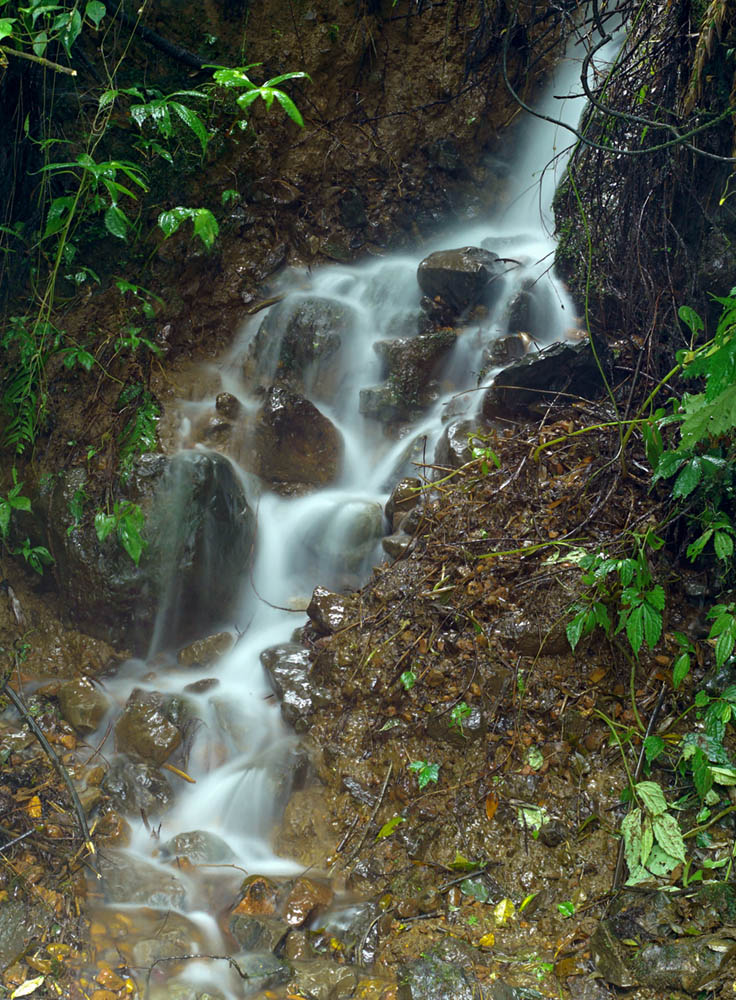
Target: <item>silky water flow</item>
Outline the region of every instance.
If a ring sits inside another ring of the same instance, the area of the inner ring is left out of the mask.
[[[553,272],[552,198],[563,171],[572,136],[569,131],[529,115],[516,161],[508,163],[509,193],[501,217],[453,229],[415,253],[395,254],[350,266],[328,266],[310,274],[290,271],[279,290],[285,297],[278,307],[286,314],[301,300],[316,298],[337,308],[350,325],[328,362],[329,371],[313,370],[306,394],[343,435],[345,446],[339,482],[307,496],[280,497],[236,464],[236,470],[258,519],[253,568],[245,572],[238,610],[224,626],[238,638],[230,652],[200,675],[160,656],[126,663],[110,685],[115,702],[122,708],[133,688],[181,696],[197,721],[186,770],[196,784],[178,780],[175,806],[154,821],[136,821],[130,847],[105,853],[117,868],[108,882],[108,901],[98,908],[95,919],[103,925],[129,927],[124,952],[141,982],[154,955],[147,942],[176,927],[170,955],[192,954],[224,956],[227,948],[214,917],[232,900],[245,874],[295,875],[301,866],[274,853],[269,840],[289,790],[299,742],[285,724],[267,683],[259,656],[265,648],[287,641],[304,619],[303,611],[314,587],[364,581],[371,566],[381,560],[382,506],[401,475],[417,475],[417,463],[429,462],[448,419],[471,418],[479,405],[478,378],[489,344],[506,334],[509,305],[520,288],[534,286],[532,321],[542,346],[566,338],[577,325],[573,304]],[[419,261],[434,250],[478,245],[514,261],[502,279],[503,289],[488,317],[461,331],[438,379],[443,394],[399,441],[386,438],[379,423],[360,414],[360,391],[381,381],[376,342],[416,331],[420,297],[416,274]],[[177,972],[157,964],[149,984],[150,997],[174,997],[177,983],[217,991],[231,999],[249,992],[225,960],[189,958]],[[247,323],[216,370],[224,390],[236,396],[245,412],[255,413],[261,401],[241,374],[252,341],[267,314],[262,313]],[[538,111],[576,125],[584,104],[578,92],[580,64],[573,50],[554,76]],[[211,862],[186,871],[172,866],[165,845],[175,836],[195,830],[207,833]],[[215,401],[180,404],[182,440],[187,442],[198,415]],[[278,351],[278,334],[261,354],[259,377],[267,382]],[[218,682],[199,695],[185,689],[201,675]],[[173,586],[162,599],[168,613],[178,597]],[[598,69],[611,57],[611,48],[600,53]]]

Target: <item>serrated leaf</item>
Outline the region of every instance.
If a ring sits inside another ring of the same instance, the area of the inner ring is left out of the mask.
[[[667,854],[682,862],[686,859],[685,845],[677,819],[671,813],[667,812],[661,815],[657,815],[652,818],[652,827],[656,841]]]
[[[736,639],[733,628],[731,627],[722,632],[718,637],[716,642],[715,649],[716,664],[718,668],[722,667],[725,662],[732,653]]]
[[[680,859],[673,856],[662,849],[659,845],[655,844],[648,859],[647,866],[648,870],[654,875],[658,877],[663,877],[667,876],[681,863]]]
[[[660,638],[662,629],[662,616],[661,612],[652,608],[648,600],[642,606],[642,615],[644,635],[646,642],[650,648],[654,648]]]
[[[731,767],[711,766],[710,771],[715,783],[725,786],[736,786],[736,770]]]
[[[652,815],[660,815],[667,811],[667,803],[661,787],[656,782],[650,781],[644,781],[637,783],[634,787],[637,797],[641,800],[648,812]]]
[[[637,657],[644,639],[643,606],[632,609],[626,620],[625,628],[628,639],[632,649]]]
[[[585,612],[581,611],[566,625],[566,635],[571,648],[574,651],[582,635],[584,624]]]
[[[656,735],[652,735],[645,738],[643,745],[646,759],[649,764],[656,760],[661,755],[664,750],[666,745],[664,740],[660,737]]]

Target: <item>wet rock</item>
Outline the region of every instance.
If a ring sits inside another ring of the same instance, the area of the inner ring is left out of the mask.
[[[167,860],[181,857],[185,857],[193,864],[207,864],[226,863],[235,860],[234,853],[226,842],[218,836],[208,831],[196,830],[179,834],[162,845],[160,849],[161,858]]]
[[[322,925],[323,934],[341,941],[343,954],[347,961],[355,963],[364,968],[371,966],[377,957],[379,940],[379,928],[382,911],[378,904],[368,902],[331,910],[326,916]]]
[[[317,586],[314,591],[310,603],[307,608],[307,614],[316,631],[322,634],[329,635],[344,627],[349,622],[355,611],[355,600],[329,591],[325,587]]]
[[[432,739],[450,743],[460,747],[485,735],[487,725],[485,717],[481,710],[478,706],[472,706],[469,715],[461,718],[458,723],[454,723],[450,712],[445,712],[429,718],[426,724],[426,734]]]
[[[197,640],[180,650],[177,655],[177,660],[180,666],[206,668],[214,664],[232,648],[233,638],[229,632],[222,632]]]
[[[147,816],[155,816],[165,811],[173,804],[174,796],[171,786],[168,781],[160,771],[149,764],[132,762],[119,757],[112,764],[102,783],[103,790],[107,792],[116,807],[125,814],[139,817],[142,810]]]
[[[448,468],[458,468],[472,460],[471,437],[479,432],[477,421],[463,419],[454,421],[448,424],[438,441],[435,449],[434,460],[435,464]]]
[[[258,916],[274,916],[279,904],[280,890],[279,886],[265,876],[253,875],[245,879],[241,886],[241,898],[233,911],[233,915]]]
[[[303,960],[307,960],[316,957],[315,952],[310,940],[308,932],[303,930],[293,929],[289,933],[283,946],[283,956],[290,961]]]
[[[22,956],[33,939],[45,939],[50,925],[54,919],[54,914],[47,906],[22,898],[5,898],[0,906],[0,971],[5,969]]]
[[[276,950],[287,935],[289,929],[288,925],[275,917],[244,914],[232,914],[229,923],[229,931],[239,946],[246,951],[265,951],[272,952]]]
[[[472,972],[442,958],[432,949],[421,957],[401,967],[398,976],[398,1000],[472,1000],[483,995],[479,982]]]
[[[200,953],[202,946],[200,931],[190,920],[180,914],[169,912],[152,926],[149,933],[150,918],[143,920],[144,934],[136,940],[131,949],[133,964],[139,967],[148,969],[159,959]]]
[[[422,485],[421,480],[416,477],[405,477],[399,481],[392,491],[385,507],[385,513],[394,532],[396,530],[403,516],[418,505],[422,497],[421,489]]]
[[[457,316],[482,300],[489,304],[494,297],[492,281],[504,273],[505,267],[494,252],[475,247],[466,247],[458,249],[439,251],[430,255],[419,264],[417,275],[418,283],[423,293],[431,299],[439,297]],[[500,292],[500,281],[497,285]]]
[[[402,531],[384,537],[382,540],[382,546],[387,555],[393,559],[397,559],[404,556],[414,541],[411,536]]]
[[[294,927],[300,927],[304,925],[314,916],[328,907],[334,898],[334,894],[329,886],[318,883],[306,877],[297,879],[287,896],[284,913],[287,923]]]
[[[275,839],[276,852],[284,856],[292,857],[307,866],[324,864],[324,858],[334,851],[335,837],[339,839],[342,834],[331,820],[326,794],[316,787],[295,791],[286,806],[281,826]]]
[[[138,903],[161,909],[183,909],[186,904],[187,894],[183,883],[173,874],[137,857],[107,854],[100,860],[100,869],[106,901],[114,903]]]
[[[346,339],[350,340],[357,316],[352,309],[333,300],[312,296],[306,296],[295,301],[292,297],[272,308],[263,320],[255,337],[246,365],[246,375],[268,384],[275,379],[287,382],[300,391],[306,391],[320,399],[332,401],[337,390],[335,356]]]
[[[507,365],[527,355],[531,341],[526,333],[515,333],[494,340],[484,353],[483,358],[483,365],[484,369]]]
[[[549,316],[554,313],[555,304],[552,299],[552,292],[548,283],[526,279],[510,301],[507,312],[507,329],[510,334],[520,334],[527,340],[544,342],[549,339]]]
[[[357,189],[352,188],[345,191],[342,195],[338,204],[338,208],[341,224],[347,228],[361,228],[367,224],[367,220],[363,198]]]
[[[218,678],[204,678],[185,686],[183,690],[194,694],[203,694],[219,686],[220,682]]]
[[[547,622],[541,620],[524,620],[517,615],[511,614],[500,619],[496,624],[494,630],[501,640],[513,647],[516,652],[524,656],[536,656],[541,653],[552,655],[561,655],[569,652],[569,644],[563,623]]]
[[[309,650],[295,643],[287,643],[264,650],[260,657],[272,687],[281,702],[281,710],[285,721],[299,733],[305,733],[310,726],[312,714],[315,710],[315,702],[325,704],[329,698],[327,692],[317,688],[310,675],[312,667]]]
[[[467,172],[460,148],[455,140],[449,137],[444,137],[436,140],[430,144],[427,150],[429,161],[452,176],[458,176]]]
[[[352,967],[338,964],[325,959],[314,959],[309,961],[295,962],[293,975],[290,981],[290,992],[319,1000],[338,1000],[352,996],[358,981],[358,971]]]
[[[244,953],[234,956],[240,976],[245,980],[248,992],[271,990],[287,982],[293,974],[292,966],[287,962],[267,952],[259,953]]]
[[[490,389],[484,394],[482,409],[484,417],[491,419],[496,416],[517,417],[526,415],[540,407],[546,409],[558,393],[565,393],[565,401],[569,402],[569,396],[584,398],[597,398],[604,386],[590,344],[586,341],[574,344],[568,343],[556,344],[540,352],[520,359],[497,375]],[[599,344],[599,356],[603,349]]]
[[[215,405],[218,413],[230,420],[235,420],[240,415],[242,408],[238,398],[227,392],[222,392],[217,395]]]
[[[123,713],[115,727],[116,745],[118,750],[148,763],[163,764],[181,743],[181,733],[168,717],[168,703],[171,699],[156,692],[146,692],[135,688],[129,698]]]
[[[108,700],[101,690],[84,677],[64,683],[59,690],[58,696],[61,715],[76,731],[82,734],[87,734],[93,732],[97,729],[105,715],[109,706]]]
[[[428,386],[439,363],[457,341],[455,331],[447,326],[413,338],[377,342],[375,349],[382,360],[387,381],[386,385],[362,390],[360,394],[360,410],[363,414],[385,422],[409,419],[428,405],[432,398]]]
[[[256,473],[273,484],[307,484],[317,486],[329,485],[337,478],[342,463],[344,444],[341,434],[334,426],[311,402],[284,386],[271,386],[256,421],[254,440]]]
[[[117,541],[114,532],[101,544],[91,519],[76,527],[69,507],[74,495],[88,484],[85,468],[73,468],[57,478],[50,500],[48,520],[49,545],[55,556],[54,574],[67,611],[90,634],[141,652],[148,646],[157,617],[161,642],[177,645],[196,635],[206,634],[228,614],[252,550],[255,520],[230,462],[216,453],[184,452],[171,459],[158,455],[141,458],[127,485],[129,499],[141,505],[146,517],[145,536],[149,544],[137,567]],[[207,566],[218,565],[218,574],[208,573]]]

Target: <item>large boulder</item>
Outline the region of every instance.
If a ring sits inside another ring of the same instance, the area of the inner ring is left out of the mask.
[[[485,418],[526,416],[531,412],[546,408],[561,393],[565,402],[575,399],[597,398],[605,385],[589,341],[575,343],[558,343],[538,353],[530,354],[518,360],[498,374],[483,398],[482,413]],[[605,367],[608,360],[600,344],[597,352]]]
[[[307,391],[321,399],[332,399],[337,388],[336,372],[338,367],[333,360],[340,349],[345,338],[351,335],[356,319],[354,311],[349,307],[334,300],[313,296],[296,298],[291,297],[273,307],[262,321],[252,343],[245,364],[246,376],[267,386],[276,380],[285,381],[300,391]]]
[[[157,645],[179,645],[226,622],[251,556],[255,531],[255,518],[233,468],[227,459],[212,452],[183,452],[171,459],[161,455],[144,456],[139,462],[127,487],[128,499],[141,505],[146,518],[144,534],[148,544],[137,566],[120,545],[114,530],[103,543],[98,540],[91,515],[78,524],[69,506],[89,482],[85,468],[75,468],[59,476],[50,498],[48,520],[48,543],[55,560],[54,571],[62,599],[72,619],[91,634],[142,653],[148,649],[155,630]]]
[[[337,479],[342,465],[344,442],[341,434],[330,421],[308,400],[284,385],[276,385],[269,389],[258,415],[254,432],[254,471],[277,488],[279,484],[305,484],[309,486],[323,486],[331,484]]]
[[[260,658],[272,687],[281,702],[281,708],[283,719],[299,733],[307,732],[311,724],[311,718],[318,704],[324,705],[329,702],[329,694],[323,689],[319,688],[311,678],[311,660],[309,650],[296,643],[286,643],[281,645],[270,647],[261,653]]]
[[[131,694],[124,710],[115,727],[115,739],[118,750],[126,753],[133,758],[155,765],[162,765],[179,746],[182,740],[182,735],[178,726],[169,717],[173,714],[170,710],[173,699],[157,692],[148,692],[136,688]]]
[[[419,264],[417,275],[419,285],[423,293],[432,300],[439,299],[457,316],[482,301],[489,305],[501,291],[501,282],[497,283],[497,293],[493,290],[492,283],[504,273],[507,268],[494,252],[476,247],[465,247],[457,249],[438,251],[431,254]]]

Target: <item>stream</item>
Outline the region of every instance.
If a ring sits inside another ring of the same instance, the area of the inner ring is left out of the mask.
[[[487,386],[500,368],[489,364],[489,348],[508,333],[509,314],[520,292],[531,292],[528,317],[534,350],[573,335],[579,323],[566,290],[553,273],[552,197],[563,172],[571,133],[530,116],[518,127],[515,160],[507,164],[508,192],[505,211],[498,217],[451,230],[411,254],[394,254],[348,266],[326,266],[315,272],[289,270],[269,292],[284,296],[279,303],[253,317],[236,335],[229,353],[202,375],[238,401],[244,429],[235,470],[258,520],[254,562],[244,579],[234,618],[222,623],[236,641],[229,651],[205,671],[181,666],[166,648],[166,627],[160,624],[147,659],[129,660],[109,683],[108,692],[121,708],[135,689],[180,699],[196,723],[191,732],[185,779],[175,777],[176,803],[159,819],[133,821],[130,845],[108,853],[115,873],[106,873],[107,899],[98,896],[93,912],[101,953],[123,954],[151,997],[217,996],[238,998],[271,981],[261,978],[247,984],[224,957],[231,949],[218,923],[246,874],[290,878],[301,873],[299,864],[275,854],[270,841],[290,790],[293,772],[305,766],[297,735],[285,724],[264,672],[260,654],[269,647],[286,642],[300,625],[316,584],[335,590],[361,587],[372,567],[383,558],[384,506],[398,479],[422,474],[421,464],[433,465],[436,445],[449,421],[473,419],[480,405],[479,372]],[[484,247],[506,262],[505,274],[494,281],[494,304],[486,311],[473,314],[444,358],[421,415],[392,434],[369,412],[370,389],[382,383],[381,341],[415,336],[422,313],[416,267],[431,252],[458,247]],[[279,353],[278,321],[316,303],[319,310],[340,318],[340,333],[322,360],[318,353],[303,373],[304,394],[336,430],[342,441],[339,471],[330,484],[301,496],[272,492],[247,460],[265,386],[274,382]],[[578,97],[560,98],[579,88],[579,62],[573,55],[562,61],[538,110],[576,124],[585,102]],[[183,459],[202,450],[197,428],[215,408],[215,396],[198,402],[180,401],[179,434]],[[188,959],[182,967],[159,961],[144,984],[153,959],[181,956],[183,947]],[[151,951],[150,941],[171,938],[171,951]],[[196,863],[174,865],[174,858],[184,855]],[[337,912],[355,901],[338,897]],[[237,953],[242,969],[248,966],[242,951]]]

